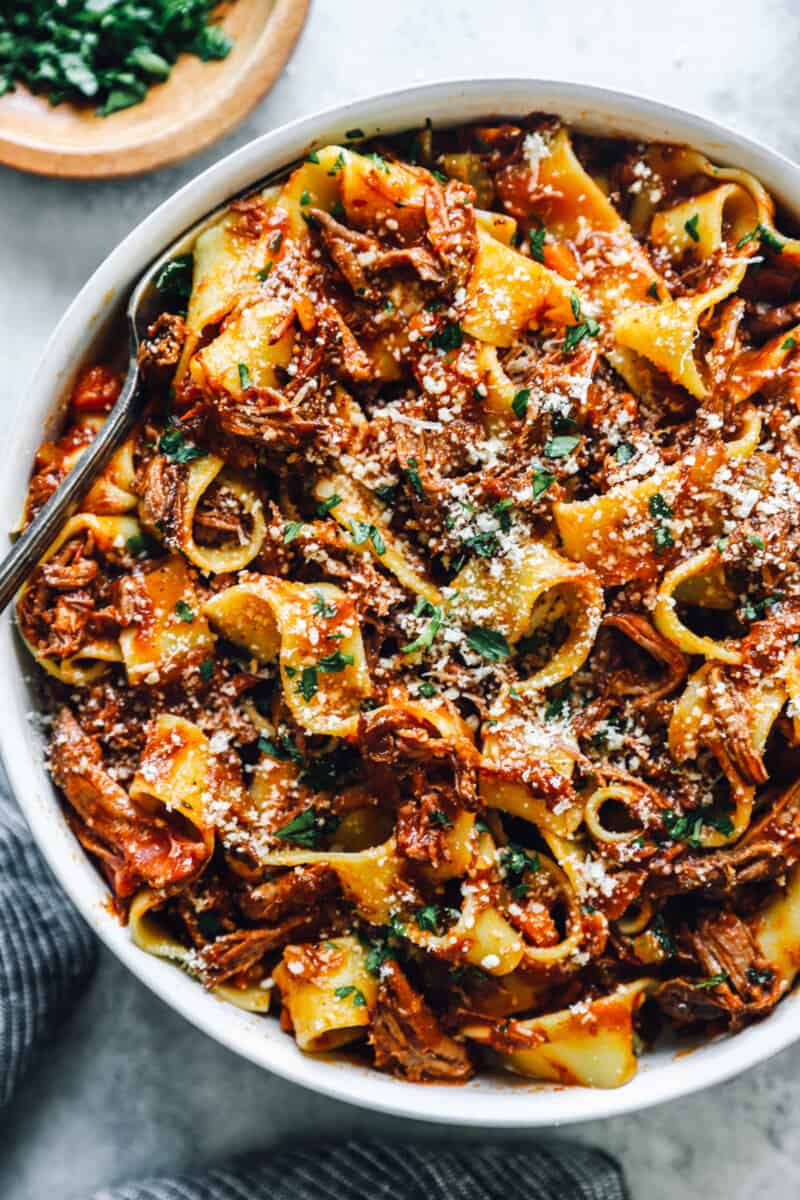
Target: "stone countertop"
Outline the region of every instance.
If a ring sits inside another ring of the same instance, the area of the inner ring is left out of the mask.
[[[526,74],[591,82],[642,93],[715,117],[799,158],[800,128],[794,119],[800,90],[796,66],[800,8],[790,0],[674,0],[662,7],[634,0],[603,0],[565,5],[546,0],[509,0],[490,6],[467,0],[407,0],[394,5],[374,0],[314,0],[308,23],[287,70],[269,95],[237,131],[204,155],[154,174],[120,182],[53,181],[1,169],[0,346],[4,391],[3,417],[9,429],[43,343],[68,302],[107,252],[148,212],[201,169],[270,127],[347,99],[434,78]],[[181,1020],[105,953],[84,1002],[3,1116],[0,1138],[0,1195],[6,1200],[78,1200],[106,1182],[192,1165],[309,1136],[365,1134],[452,1140],[461,1132],[383,1117],[316,1096],[240,1060]],[[800,1087],[800,1046],[714,1090],[636,1115],[557,1131],[609,1150],[622,1159],[635,1200],[701,1200],[722,1195],[735,1200],[762,1193],[774,1200],[788,1200],[800,1193]]]

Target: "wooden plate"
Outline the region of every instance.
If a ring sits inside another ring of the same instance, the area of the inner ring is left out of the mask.
[[[205,63],[190,55],[181,55],[167,82],[153,87],[142,103],[104,118],[95,116],[93,109],[80,109],[67,103],[51,108],[45,96],[35,96],[22,87],[0,98],[0,162],[21,169],[52,176],[94,178],[119,176],[145,171],[188,156],[215,140],[242,119],[274,82],[297,40],[306,16],[309,0],[235,0],[220,22],[236,42],[225,60]]]

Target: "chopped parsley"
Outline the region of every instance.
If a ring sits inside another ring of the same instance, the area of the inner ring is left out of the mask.
[[[284,731],[278,735],[277,741],[261,735],[258,740],[258,749],[278,761],[292,761],[299,765],[303,764],[303,757],[288,732]]]
[[[532,482],[532,494],[534,500],[546,491],[555,481],[555,476],[543,469],[537,469],[533,471]]]
[[[726,973],[719,973],[702,980],[692,983],[692,987],[697,990],[713,989],[727,982],[728,977]]]
[[[758,549],[763,551],[765,548],[764,540],[758,535],[754,534],[746,534],[746,540]]]
[[[262,282],[266,281],[272,271],[273,263],[270,259],[265,267],[257,271],[257,278]]]
[[[564,353],[571,353],[585,337],[597,337],[600,331],[600,324],[591,317],[582,317],[580,301],[576,293],[572,292],[570,296],[570,304],[576,324],[567,327],[563,348]]]
[[[528,238],[531,256],[536,261],[540,263],[544,263],[544,248],[546,233],[546,228],[543,226],[537,229],[532,229],[528,231]]]
[[[340,503],[342,499],[339,495],[334,493],[332,496],[320,502],[317,506],[317,512],[320,517],[325,517]]]
[[[0,94],[14,90],[14,83],[22,83],[34,93],[46,92],[51,106],[66,101],[93,105],[97,115],[105,117],[143,101],[152,85],[168,79],[179,54],[190,53],[204,61],[226,58],[233,44],[219,24],[208,24],[216,5],[212,0],[148,0],[147,4],[109,0],[26,0],[3,6],[0,12]]]
[[[674,545],[674,538],[670,527],[665,522],[674,515],[672,508],[661,494],[657,492],[650,497],[648,503],[648,509],[650,514],[657,522],[653,530],[653,541],[656,554],[660,554]]]
[[[430,620],[419,636],[414,640],[401,648],[404,654],[416,653],[430,648],[444,618],[444,610],[442,606],[434,605],[421,597],[414,610],[416,616],[430,615]]]
[[[283,534],[283,543],[287,545],[297,538],[304,526],[304,522],[297,521],[288,522],[284,525]]]
[[[317,666],[320,670],[326,673],[337,673],[342,671],[348,666],[353,665],[354,661],[354,656],[338,650],[318,660]]]
[[[275,831],[275,836],[282,840],[292,842],[303,847],[311,849],[318,847],[324,837],[335,832],[340,820],[332,813],[319,814],[316,807],[312,806],[299,814],[285,825]]]
[[[457,350],[463,345],[463,332],[459,322],[449,322],[431,336],[430,343],[432,347],[445,353]]]
[[[318,678],[316,666],[307,666],[302,668],[299,681],[296,688],[296,692],[302,696],[305,702],[309,702],[316,694],[318,689]]]
[[[335,603],[327,601],[324,596],[320,591],[314,591],[314,599],[311,605],[312,611],[324,618],[329,618],[335,616],[338,610]]]
[[[672,508],[660,493],[655,493],[649,498],[648,507],[651,516],[655,518],[662,518],[666,519],[671,518],[674,514]]]
[[[392,506],[395,501],[397,488],[397,484],[381,485],[374,490],[374,495],[384,504],[388,507]]]
[[[311,204],[311,194],[307,189],[303,189],[301,193],[299,202],[301,206],[307,206]]]
[[[538,854],[515,843],[510,843],[499,851],[499,860],[513,898],[518,900],[524,898],[528,893],[529,885],[524,882],[523,876],[529,871],[533,872],[538,870],[540,866]]]
[[[781,255],[783,248],[783,243],[769,228],[760,223],[752,230],[740,238],[736,244],[736,248],[740,249],[752,241],[758,240],[770,250],[776,254]]]
[[[330,176],[335,176],[338,172],[342,170],[346,162],[344,152],[340,150],[332,166],[327,173]]]
[[[238,372],[240,385],[243,390],[248,390],[253,387],[253,384],[249,369],[247,365],[243,363],[238,363]]]
[[[696,849],[702,846],[702,831],[704,824],[703,816],[695,813],[678,813],[673,810],[665,809],[662,813],[662,820],[668,836],[672,841],[685,841],[692,847]]]
[[[560,435],[546,441],[543,450],[544,457],[550,459],[558,459],[569,455],[580,445],[581,437],[574,435]]]
[[[446,907],[442,909],[437,905],[431,904],[422,907],[415,912],[414,917],[415,922],[420,930],[430,932],[436,935],[440,935],[444,928],[445,918],[457,919],[461,916],[458,910]]]
[[[692,240],[697,244],[700,240],[700,235],[698,229],[699,213],[696,213],[684,223],[684,229]]]
[[[367,1003],[366,999],[362,991],[354,985],[344,985],[336,988],[334,994],[337,999],[346,999],[352,997],[352,1003],[354,1007],[364,1007]]]
[[[404,473],[416,497],[420,500],[424,499],[425,494],[419,473],[417,460],[413,456],[408,458],[404,469]]]
[[[676,954],[677,949],[667,927],[663,914],[657,914],[650,924],[650,930],[658,941],[661,948],[666,956],[671,957]]]
[[[658,285],[655,281],[648,288],[646,293],[648,297],[656,301],[660,300]]]
[[[193,275],[193,255],[189,253],[173,258],[163,266],[156,277],[155,284],[167,309],[179,315],[185,315],[192,289]],[[2,33],[0,33],[0,45],[2,45]],[[2,70],[0,66],[0,80],[2,77]]]
[[[138,533],[127,538],[126,543],[126,548],[132,555],[137,556],[145,552],[147,548],[147,539],[144,534]]]
[[[521,388],[514,396],[512,402],[512,409],[516,417],[521,420],[524,419],[528,409],[530,394],[530,389],[526,388]]]
[[[369,541],[378,556],[384,555],[386,551],[386,543],[381,533],[374,524],[358,521],[349,522],[352,537],[355,545],[361,545]]]
[[[207,658],[200,663],[198,669],[201,679],[205,682],[209,682],[214,674],[215,662],[213,658]]]
[[[467,641],[470,647],[489,661],[496,662],[509,657],[511,652],[507,639],[500,631],[481,626],[475,626],[467,633]]]
[[[444,811],[440,809],[435,809],[430,815],[430,823],[439,828],[448,829],[453,827],[453,822]]]
[[[788,336],[781,344],[781,350],[789,350],[794,348],[796,344],[795,338],[792,336]]]
[[[282,232],[278,229],[272,236],[268,244],[270,251],[276,252],[280,249],[283,238]]]
[[[161,435],[158,445],[159,451],[172,461],[179,464],[184,464],[206,456],[206,452],[186,440],[185,432],[176,425],[172,425]]]
[[[774,979],[774,973],[772,969],[768,968],[747,967],[745,974],[748,982],[755,986],[763,988],[769,987],[772,983]]]
[[[616,447],[615,454],[615,461],[621,465],[628,463],[635,455],[635,449],[629,442],[623,441]]]
[[[424,698],[430,698],[438,693],[435,686],[432,682],[425,680],[419,684],[418,690],[418,694]]]
[[[318,153],[316,150],[312,150],[307,157],[307,161],[313,164],[318,165],[320,161]]]
[[[194,612],[185,600],[179,599],[174,607],[174,611],[181,621],[188,623],[194,622]]]

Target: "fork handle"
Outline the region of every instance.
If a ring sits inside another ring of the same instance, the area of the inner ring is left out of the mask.
[[[125,380],[120,396],[98,434],[82,453],[69,473],[17,541],[0,565],[0,612],[4,611],[35,566],[55,539],[64,523],[84,496],[99,472],[126,438],[137,418],[138,413],[135,398],[139,372],[133,366]]]

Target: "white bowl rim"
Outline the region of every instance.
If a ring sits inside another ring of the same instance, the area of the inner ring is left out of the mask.
[[[0,693],[0,751],[11,785],[42,852],[57,879],[100,939],[145,985],[197,1027],[244,1058],[287,1079],[334,1098],[395,1115],[445,1124],[508,1128],[552,1126],[625,1114],[682,1096],[727,1079],[773,1055],[800,1037],[800,1021],[793,1020],[796,996],[787,998],[762,1024],[677,1055],[668,1050],[644,1058],[635,1079],[613,1091],[558,1087],[509,1078],[483,1077],[460,1088],[403,1083],[351,1062],[303,1055],[277,1025],[216,1000],[174,966],[138,950],[109,911],[107,889],[66,825],[44,767],[40,736],[31,717],[28,687],[32,664],[24,656],[7,612],[0,623],[0,676],[8,681]],[[340,140],[348,128],[362,128],[367,135],[411,128],[429,115],[443,125],[494,115],[518,115],[534,110],[553,112],[589,130],[684,142],[722,162],[751,170],[787,208],[800,215],[800,168],[780,153],[711,120],[652,99],[591,85],[545,79],[499,78],[445,79],[351,101],[299,119],[263,135],[208,168],[161,204],[116,247],[84,285],[50,336],[32,380],[24,414],[19,406],[15,438],[0,481],[0,511],[9,530],[18,516],[33,454],[96,330],[159,251],[226,197],[326,140]]]

